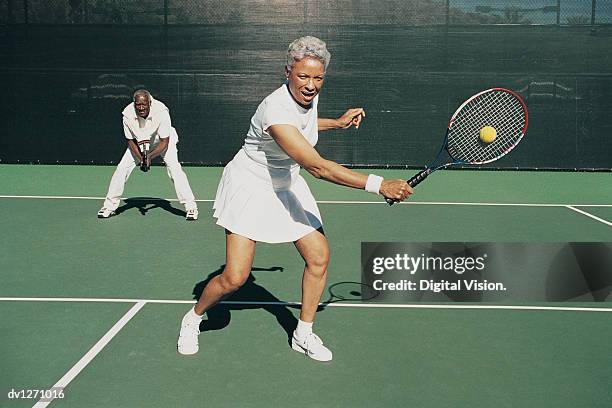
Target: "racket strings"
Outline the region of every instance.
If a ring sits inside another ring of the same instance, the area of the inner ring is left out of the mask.
[[[492,90],[482,94],[465,104],[456,115],[449,130],[448,143],[449,154],[455,159],[465,162],[478,164],[493,161],[504,155],[518,143],[523,135],[526,118],[524,106],[512,93],[502,90]],[[479,137],[480,130],[485,126],[491,126],[496,129],[497,137],[493,142],[487,144],[481,141]]]
[[[466,105],[457,117],[453,128],[449,135],[449,147],[454,157],[466,162],[483,162],[490,161],[502,155],[514,145],[513,141],[520,139],[522,126],[517,126],[513,119],[522,116],[522,105],[518,103],[512,104],[512,95],[505,92],[490,92],[472,101]],[[483,144],[478,137],[480,129],[485,126],[491,126],[496,129],[498,136],[495,142],[490,144]]]
[[[456,126],[453,136],[453,146],[456,155],[461,156],[461,160],[472,162],[484,162],[502,154],[512,145],[511,141],[517,137],[517,127],[512,119],[522,114],[521,105],[508,103],[510,94],[505,92],[491,92],[470,102],[461,113],[461,118],[457,117],[456,123],[464,126]],[[491,126],[496,129],[498,136],[494,144],[483,144],[478,137],[480,129],[485,126]],[[469,122],[469,126],[464,125]]]

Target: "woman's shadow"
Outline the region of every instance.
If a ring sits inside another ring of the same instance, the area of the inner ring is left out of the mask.
[[[287,336],[288,343],[290,344],[293,332],[297,324],[297,320],[288,308],[295,308],[299,309],[299,306],[287,305],[276,297],[265,288],[255,283],[256,278],[251,272],[244,285],[230,296],[210,309],[206,312],[207,318],[200,323],[200,331],[220,330],[226,327],[230,323],[232,310],[256,309],[264,309],[275,317],[277,321],[284,330]],[[223,272],[225,265],[222,265],[219,269],[213,272],[203,281],[197,283],[193,290],[194,299],[199,299],[206,285],[213,278],[219,275]],[[282,267],[261,268],[253,267],[250,271],[283,271]],[[236,302],[245,302],[244,304],[236,303],[223,303],[223,301]]]

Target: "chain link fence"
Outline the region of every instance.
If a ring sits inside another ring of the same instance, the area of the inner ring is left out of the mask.
[[[352,166],[420,166],[432,158],[438,146],[432,143],[456,106],[478,90],[501,86],[521,93],[530,109],[529,137],[521,144],[522,154],[508,155],[494,165],[499,168],[531,168],[612,169],[612,122],[608,121],[612,107],[612,0],[163,0],[0,0],[0,70],[5,79],[0,109],[5,114],[0,126],[1,135],[16,135],[23,143],[15,143],[12,137],[0,137],[0,163],[110,163],[119,159],[123,147],[120,112],[131,101],[133,90],[145,87],[171,108],[173,120],[181,136],[181,160],[193,164],[218,165],[228,162],[242,143],[251,114],[266,95],[282,83],[286,44],[307,32],[325,40],[334,56],[319,108],[322,117],[338,117],[347,106],[365,106],[369,116],[359,137],[325,137],[317,145],[324,157]],[[94,149],[81,149],[83,136],[103,142]],[[32,109],[32,94],[43,109]]]
[[[0,24],[104,24],[171,25],[194,24],[354,24],[383,25],[429,25],[498,24],[545,25],[596,25],[612,23],[612,0],[371,0],[168,0],[0,0]]]

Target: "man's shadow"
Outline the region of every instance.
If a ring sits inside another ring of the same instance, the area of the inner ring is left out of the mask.
[[[219,303],[206,312],[207,318],[200,323],[200,331],[220,330],[226,327],[230,323],[232,310],[256,309],[263,309],[273,315],[286,334],[288,342],[290,345],[293,332],[297,325],[298,320],[289,309],[292,308],[299,309],[300,306],[286,305],[265,288],[255,283],[256,278],[251,272],[244,285],[239,289],[228,297],[222,300],[230,302],[245,302],[244,304],[236,303]],[[199,299],[205,287],[209,281],[223,272],[225,265],[221,265],[219,269],[213,272],[203,281],[197,283],[193,290],[194,299]],[[284,268],[278,267],[264,268],[253,267],[250,271],[278,271],[282,272]]]
[[[131,198],[124,199],[125,204],[117,208],[115,212],[117,215],[136,207],[143,217],[149,211],[158,208],[160,208],[173,214],[182,217],[186,217],[186,212],[182,210],[173,207],[169,201],[160,198],[148,197],[135,197]]]

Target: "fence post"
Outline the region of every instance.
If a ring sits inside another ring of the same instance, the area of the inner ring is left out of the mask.
[[[15,21],[14,22],[13,7],[13,0],[8,0],[7,8],[8,18],[8,22],[9,24],[13,24]]]
[[[560,14],[561,0],[557,0],[556,20],[556,24],[559,25],[560,25]]]
[[[29,21],[28,20],[28,0],[24,0],[24,23],[27,25]]]
[[[592,6],[591,21],[591,25],[593,26],[595,25],[595,21],[596,5],[596,0],[592,0]]]
[[[164,25],[162,30],[163,34],[163,60],[162,65],[168,69],[169,65],[168,51],[169,35],[168,31],[169,31],[168,21],[169,7],[169,0],[164,0],[163,5],[164,3]]]
[[[450,25],[449,24],[450,18],[450,0],[446,0],[446,26]]]

